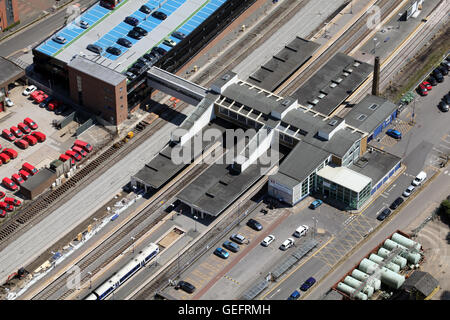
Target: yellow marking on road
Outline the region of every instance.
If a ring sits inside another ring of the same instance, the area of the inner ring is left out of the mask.
[[[224,278],[225,278],[237,284],[238,285],[239,285],[241,284],[237,281],[233,279],[232,278],[225,275],[224,274]]]
[[[279,282],[270,290],[259,299],[259,300],[263,300],[264,298],[281,284],[287,279],[295,272],[313,257],[317,254],[329,243],[334,239],[334,236],[332,236],[329,240],[322,245],[322,247],[321,247],[309,257],[305,259],[302,263],[293,270]]]

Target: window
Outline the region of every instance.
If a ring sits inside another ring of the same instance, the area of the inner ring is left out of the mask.
[[[77,76],[77,89],[80,93],[82,90],[82,81],[80,76]]]
[[[360,114],[357,118],[357,120],[362,121],[364,121],[367,117],[368,116],[364,114]]]
[[[378,108],[378,104],[371,104],[368,108],[372,110],[376,110]]]

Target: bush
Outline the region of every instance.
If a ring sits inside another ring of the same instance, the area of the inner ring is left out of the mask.
[[[20,25],[20,20],[18,20],[18,21],[3,29],[3,32],[7,31],[12,28],[18,25],[19,23]]]
[[[449,218],[450,218],[450,200],[443,200],[441,203],[440,209],[441,213]]]

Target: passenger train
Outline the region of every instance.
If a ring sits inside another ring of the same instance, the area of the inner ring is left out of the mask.
[[[116,289],[143,267],[159,253],[159,247],[155,243],[151,243],[141,251],[129,262],[122,268],[117,272],[110,278],[98,287],[83,300],[104,300],[108,296]]]

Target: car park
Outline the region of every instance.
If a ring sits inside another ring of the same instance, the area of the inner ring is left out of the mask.
[[[391,211],[389,208],[385,208],[377,217],[378,220],[381,221],[382,221],[390,215]]]
[[[60,44],[63,44],[67,42],[67,41],[64,37],[57,35],[53,37],[52,40]]]
[[[32,175],[34,175],[39,172],[38,171],[35,167],[27,162],[25,162],[24,164],[23,162],[22,169],[26,171]]]
[[[402,137],[402,136],[401,132],[395,129],[388,129],[386,132],[387,135],[395,139],[401,139]]]
[[[12,175],[11,180],[15,182],[18,185],[20,185],[25,182],[23,178],[18,174],[17,175],[16,173]]]
[[[100,55],[103,51],[103,48],[97,45],[91,44],[90,44],[85,48],[90,51],[96,53]]]
[[[297,300],[300,296],[300,292],[296,290],[295,291],[291,293],[291,294],[288,298],[287,300]]]
[[[24,137],[23,136],[22,130],[21,132],[16,126],[12,126],[10,129],[11,132],[18,138]]]
[[[394,210],[400,206],[404,201],[402,197],[399,197],[391,204],[390,209]]]
[[[74,151],[78,153],[83,157],[86,157],[87,156],[87,152],[83,149],[82,148],[77,146],[73,146],[72,149]]]
[[[323,202],[322,200],[318,199],[314,201],[309,205],[311,206],[308,206],[312,209],[315,209],[320,206]]]
[[[280,247],[281,250],[286,250],[292,246],[294,245],[294,240],[293,238],[289,238],[283,242]]]
[[[293,235],[296,237],[300,238],[301,236],[305,236],[309,229],[310,228],[306,225],[301,225],[303,226],[298,227],[295,231]]]
[[[129,48],[133,46],[132,42],[125,38],[119,38],[117,41],[118,44],[125,47]]]
[[[17,124],[19,125],[17,126],[23,133],[28,134],[31,132],[31,129],[25,124],[21,122]]]
[[[59,160],[63,161],[64,162],[68,160],[70,160],[71,165],[72,167],[75,163],[75,160],[71,157],[65,154],[61,154],[59,158]]]
[[[122,51],[118,48],[110,46],[110,47],[107,48],[106,51],[107,52],[114,55],[118,56],[121,55]]]
[[[127,16],[124,20],[124,22],[128,24],[133,26],[137,26],[139,24],[139,20],[136,18],[129,16]]]
[[[34,132],[30,135],[37,139],[38,143],[39,141],[40,143],[45,141],[46,139],[46,135],[41,132],[37,131]]]
[[[256,231],[261,231],[263,228],[263,226],[257,221],[253,219],[249,219],[247,223],[247,227],[248,226]]]
[[[33,131],[34,130],[38,128],[38,125],[30,118],[28,117],[24,119],[23,123],[30,127]]]
[[[4,179],[3,177],[2,183],[6,188],[10,190],[15,191],[19,188],[18,187],[10,178],[6,177]]]
[[[86,29],[89,28],[89,24],[88,22],[84,20],[80,20],[78,24],[82,29]]]
[[[444,101],[440,101],[438,105],[439,110],[441,110],[443,112],[448,112],[449,110],[449,104],[448,104]]]
[[[411,194],[415,189],[415,187],[411,185],[410,186],[409,185],[405,191],[404,191],[402,195],[405,197],[409,197]]]
[[[312,277],[309,278],[301,285],[300,290],[302,291],[306,291],[310,288],[316,283],[316,279]]]
[[[33,92],[38,89],[37,88],[37,87],[33,85],[32,85],[28,86],[28,87],[24,89],[23,94],[23,95],[28,96]]]
[[[151,15],[155,18],[161,20],[165,20],[167,17],[168,16],[164,13],[160,11],[154,11]]]
[[[240,249],[239,245],[235,243],[228,240],[227,240],[223,243],[223,247],[231,251],[231,252],[235,252],[235,253],[239,251]]]
[[[1,152],[7,155],[12,159],[13,159],[17,158],[18,154],[14,149],[10,148],[6,148]]]
[[[432,74],[436,79],[438,83],[440,83],[444,81],[443,75],[442,74],[439,69],[437,69],[437,68],[433,70]]]
[[[229,253],[224,249],[220,247],[219,247],[215,249],[214,254],[224,259],[227,259],[229,255]]]
[[[142,5],[139,10],[140,11],[146,14],[152,13],[151,12],[152,10],[153,9],[145,5]]]
[[[144,36],[148,35],[148,31],[145,29],[141,27],[136,26],[136,28],[135,26],[132,30],[137,32],[141,34],[143,36]]]
[[[14,207],[10,204],[7,203],[3,201],[1,201],[0,204],[0,208],[1,210],[5,210],[9,212],[13,211],[14,209]]]
[[[7,164],[10,160],[11,158],[6,154],[2,152],[1,154],[0,152],[0,160],[1,164]]]
[[[265,237],[261,243],[261,245],[266,247],[270,245],[275,239],[275,236],[273,235],[267,235],[269,236]]]
[[[427,175],[424,171],[421,171],[414,179],[412,182],[413,187],[414,186],[418,186],[426,179]]]
[[[184,281],[179,281],[177,287],[190,294],[194,292],[196,288],[195,287],[195,286],[188,282]]]
[[[12,205],[16,207],[20,206],[23,203],[19,200],[11,197],[7,197],[4,199],[4,203],[5,202],[8,204]]]
[[[64,153],[67,155],[71,157],[77,161],[83,160],[82,159],[82,158],[80,154],[72,150],[68,150]]]
[[[10,130],[6,129],[2,130],[2,136],[9,141],[14,141],[16,138]]]
[[[14,106],[14,104],[10,98],[6,97],[4,101],[6,105],[6,106],[10,107]]]
[[[239,244],[243,244],[244,243],[246,238],[243,235],[239,234],[232,234],[230,238],[233,241]]]
[[[20,140],[16,140],[14,143],[16,146],[22,149],[27,149],[29,146],[29,142],[24,139],[18,139]]]
[[[163,44],[169,46],[169,47],[173,47],[176,46],[176,42],[174,40],[170,39],[166,39],[168,38],[164,39]]]
[[[26,181],[31,175],[30,173],[22,169],[20,170],[19,171],[19,175]]]
[[[179,31],[176,31],[172,33],[171,36],[180,40],[184,39],[186,36],[185,34]]]
[[[38,140],[32,135],[25,135],[23,139],[28,142],[29,146],[32,146],[37,144]]]

